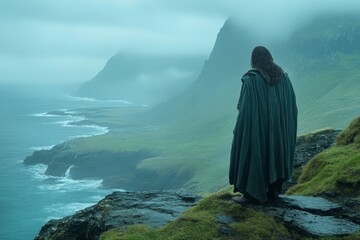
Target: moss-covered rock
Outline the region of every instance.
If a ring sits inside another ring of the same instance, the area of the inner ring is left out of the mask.
[[[358,146],[360,146],[360,117],[358,117],[351,122],[348,128],[341,132],[336,139],[337,145],[345,145],[354,144]]]
[[[348,128],[342,131],[338,136],[336,140],[337,144],[331,148],[326,150],[312,158],[302,169],[298,180],[298,184],[293,187],[287,192],[288,194],[305,195],[322,195],[330,192],[332,196],[337,197],[340,199],[345,197],[347,198],[360,199],[360,117],[352,121]]]
[[[349,236],[341,236],[346,234],[342,231],[353,227],[355,231],[360,228],[357,224],[345,219],[322,215],[330,214],[337,212],[340,216],[344,216],[340,205],[331,203],[322,198],[306,197],[283,197],[281,201],[276,202],[263,205],[241,204],[234,202],[233,197],[238,195],[231,192],[231,188],[228,188],[202,199],[198,205],[191,208],[174,221],[166,225],[159,228],[154,228],[144,225],[130,225],[115,229],[111,229],[100,236],[101,240],[169,240],[190,240],[195,239],[199,240],[224,239],[243,239],[258,240],[285,239],[289,240],[296,239],[322,239],[327,240],[334,239],[340,239],[347,240],[360,238],[360,232]],[[313,238],[308,236],[325,236],[325,232],[321,226],[326,229],[332,231],[334,235],[326,237],[317,237]],[[290,219],[290,214],[299,213],[301,216],[295,214],[294,217],[297,223]],[[321,211],[320,215],[309,213],[316,211]],[[321,202],[329,205],[316,207]],[[324,209],[328,207],[332,210]],[[311,227],[313,231],[308,231]],[[319,234],[315,234],[316,230]]]
[[[231,198],[235,196],[229,188],[209,196],[200,201],[198,205],[188,210],[180,217],[176,220],[160,228],[152,228],[142,225],[134,225],[118,229],[114,229],[102,234],[100,240],[119,239],[125,239],[130,240],[135,239],[148,240],[163,239],[161,240],[192,239],[269,239],[285,239],[291,236],[288,230],[279,222],[272,217],[263,212],[254,210],[231,201]],[[229,235],[220,232],[220,224],[216,218],[220,215],[228,216],[235,221],[229,224],[229,231],[233,234]]]

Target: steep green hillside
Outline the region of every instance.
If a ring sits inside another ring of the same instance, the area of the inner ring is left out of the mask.
[[[220,30],[213,50],[198,79],[176,98],[158,105],[153,108],[126,114],[120,109],[105,110],[93,118],[95,122],[116,124],[116,129],[106,135],[74,140],[68,144],[75,153],[70,156],[76,156],[80,152],[94,155],[96,151],[111,153],[144,151],[148,157],[137,162],[133,168],[125,169],[130,176],[119,175],[105,182],[106,186],[117,187],[131,186],[135,189],[172,188],[182,187],[196,192],[207,191],[214,191],[228,184],[228,171],[229,155],[233,129],[237,113],[236,106],[239,96],[242,74],[249,69],[250,53],[256,41],[230,18]],[[328,127],[342,128],[360,112],[360,57],[359,46],[360,38],[359,17],[347,16],[329,16],[315,20],[294,34],[286,48],[286,55],[280,55],[278,51],[273,52],[276,62],[286,62],[285,70],[290,73],[298,99],[299,113],[299,135],[321,128]],[[73,171],[79,168],[74,158],[75,164]],[[99,159],[99,169],[103,160]]]
[[[287,66],[291,75],[298,99],[299,113],[299,131],[303,133],[311,131],[315,129],[326,127],[344,128],[348,122],[359,114],[360,110],[360,44],[360,17],[351,15],[332,15],[319,17],[302,29],[296,32],[289,42],[289,54],[286,58]]]
[[[237,112],[236,107],[241,85],[241,76],[248,68],[250,55],[252,47],[252,41],[238,25],[230,19],[224,25],[218,35],[215,46],[198,79],[193,83],[179,96],[142,113],[133,115],[129,118],[144,124],[151,124],[157,131],[133,132],[129,134],[114,134],[85,139],[76,140],[77,147],[85,151],[95,149],[101,150],[120,151],[144,149],[150,149],[155,153],[156,157],[145,159],[137,166],[137,170],[141,170],[143,176],[151,173],[152,179],[156,176],[167,176],[161,181],[166,181],[170,178],[176,178],[181,182],[185,181],[184,188],[196,191],[214,191],[227,184],[228,158],[232,137],[232,130],[234,126]],[[122,183],[114,181],[114,183],[120,187]],[[172,187],[165,184],[167,188]]]

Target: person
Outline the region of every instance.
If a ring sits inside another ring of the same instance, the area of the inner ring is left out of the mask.
[[[238,115],[235,127],[233,133],[233,139],[230,157],[229,180],[230,184],[234,186],[234,192],[240,192],[243,196],[242,201],[248,201],[252,202],[263,203],[277,199],[282,187],[283,183],[291,178],[292,174],[296,140],[297,126],[297,115],[298,113],[295,94],[288,75],[274,61],[271,54],[268,49],[262,46],[258,46],[253,49],[251,57],[251,63],[252,69],[247,72],[242,78],[242,84],[239,102],[237,106],[238,110]]]

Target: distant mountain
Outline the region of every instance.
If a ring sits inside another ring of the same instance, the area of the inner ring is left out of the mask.
[[[276,62],[280,64],[289,74],[294,86],[297,96],[299,111],[299,133],[304,133],[324,127],[332,127],[341,128],[346,126],[347,122],[357,116],[360,110],[360,16],[345,15],[328,15],[317,18],[294,33],[292,37],[280,46],[276,44],[266,45],[272,53]],[[234,124],[233,117],[236,112],[236,105],[239,95],[241,83],[240,79],[245,72],[250,69],[250,57],[253,47],[263,43],[244,30],[234,19],[228,19],[218,34],[213,50],[198,79],[191,84],[186,90],[174,99],[160,104],[150,111],[150,115],[155,122],[166,122],[183,124],[200,118],[206,121],[213,121],[222,119],[222,126]],[[182,119],[186,122],[178,121]]]
[[[237,101],[239,96],[241,84],[241,76],[250,68],[250,59],[251,51],[254,46],[254,41],[249,33],[239,26],[236,21],[231,18],[226,21],[218,34],[214,47],[199,76],[189,87],[175,98],[163,103],[159,104],[149,111],[150,121],[165,123],[176,123],[181,124],[192,123],[195,119],[201,121],[216,121],[217,118],[228,118],[222,125],[229,120],[233,124]]]
[[[100,137],[102,142],[114,143],[119,142],[117,149],[151,149],[156,147],[157,157],[143,160],[136,167],[142,177],[152,175],[152,184],[157,184],[155,176],[164,177],[160,182],[167,185],[161,188],[173,187],[170,182],[180,183],[184,188],[196,191],[213,191],[226,184],[232,133],[236,121],[237,111],[236,107],[240,92],[242,75],[250,68],[250,57],[253,47],[262,43],[245,30],[232,18],[226,21],[218,34],[214,47],[198,78],[176,97],[155,106],[146,111],[128,117],[126,121],[132,123],[141,121],[157,131],[141,132],[141,137],[131,135],[124,138],[123,134]],[[280,45],[267,45],[276,60],[289,74],[295,89],[299,110],[299,120],[298,135],[327,127],[344,128],[350,120],[358,116],[360,112],[360,53],[358,45],[352,43],[360,41],[360,17],[349,15],[328,15],[316,19],[294,33],[290,39]],[[125,182],[119,181],[113,186],[120,186]]]
[[[72,175],[78,172],[91,174],[82,164],[78,152],[87,152],[90,157],[85,154],[84,159],[100,169],[105,169],[103,162],[108,161],[107,167],[119,166],[110,171],[113,175],[104,170],[104,185],[119,188],[124,187],[128,189],[158,189],[181,188],[198,192],[216,191],[228,183],[228,173],[229,155],[237,113],[236,107],[240,92],[242,75],[250,68],[250,56],[252,48],[262,43],[255,39],[234,20],[228,19],[218,34],[215,45],[198,78],[176,97],[141,112],[136,111],[127,115],[118,110],[104,115],[110,117],[109,122],[115,122],[123,127],[130,126],[133,131],[114,131],[110,134],[75,140],[63,146],[71,145],[73,149],[67,149],[71,156],[63,170],[74,164]],[[287,43],[279,45],[267,45],[276,60],[289,74],[295,89],[299,110],[299,127],[298,135],[326,127],[344,128],[349,122],[360,114],[360,51],[358,43],[360,39],[360,17],[345,15],[340,16],[328,15],[316,19],[294,33]],[[116,58],[109,61],[104,70],[94,79],[102,79],[110,87],[123,85],[111,85],[111,77],[105,77],[108,71],[110,76],[117,76],[114,71],[119,71],[120,76],[136,76],[138,72],[129,67],[120,68],[126,61],[126,57],[116,62]],[[149,154],[133,163],[130,167],[117,156],[127,155],[129,151],[137,156],[144,151]],[[106,158],[96,152],[108,153],[115,158]],[[138,71],[143,70],[161,69],[152,67],[148,68],[141,67]],[[89,177],[100,177],[95,175],[85,175]],[[60,166],[53,165],[57,170]],[[44,154],[51,153],[44,150]],[[64,150],[60,149],[60,155]],[[44,159],[50,159],[46,155]]]
[[[102,99],[121,99],[143,104],[154,104],[171,98],[183,90],[198,76],[204,61],[205,57],[201,56],[148,56],[124,54],[120,53],[110,58],[102,70],[92,79],[81,85],[76,94],[80,96],[91,97]]]

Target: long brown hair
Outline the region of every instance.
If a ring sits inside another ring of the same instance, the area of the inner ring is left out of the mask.
[[[278,82],[281,78],[283,72],[282,68],[275,63],[271,54],[268,49],[262,46],[258,46],[253,49],[251,57],[251,64],[252,68],[259,70],[264,77],[269,83],[274,84]]]

